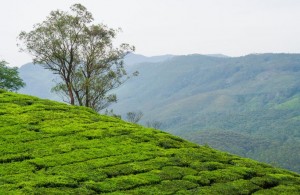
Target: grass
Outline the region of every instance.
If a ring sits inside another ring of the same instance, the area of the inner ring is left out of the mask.
[[[114,194],[249,194],[300,194],[300,175],[262,163],[215,150],[207,146],[202,146],[191,143],[180,138],[158,130],[147,128],[111,117],[100,115],[90,109],[83,107],[70,106],[60,103],[8,92],[0,91],[0,194],[97,194],[101,193]]]
[[[298,95],[299,96],[294,97],[291,99],[281,104],[275,106],[275,109],[283,110],[294,109],[299,109],[300,107],[300,96]]]

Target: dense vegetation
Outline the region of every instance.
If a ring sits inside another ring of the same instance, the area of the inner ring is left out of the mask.
[[[300,115],[300,54],[262,54],[258,55],[250,55],[236,58],[214,57],[199,55],[177,56],[167,56],[148,58],[132,55],[124,60],[132,71],[137,70],[141,73],[138,77],[134,78],[117,90],[118,103],[112,107],[117,114],[122,114],[124,119],[128,111],[142,111],[144,115],[140,122],[144,124],[148,121],[158,121],[162,122],[161,128],[167,131],[200,144],[207,144],[213,147],[233,153],[286,168],[300,173]],[[20,69],[20,74],[29,87],[25,88],[22,92],[52,99],[49,85],[42,80],[35,77],[34,72],[38,72],[46,77],[46,73],[27,65]],[[133,64],[144,61],[148,63]]]
[[[215,150],[207,146],[200,146],[163,132],[122,121],[116,118],[100,115],[88,108],[72,106],[28,96],[7,92],[0,90],[0,194],[51,194],[95,194],[99,193],[116,194],[250,194],[300,194],[300,175],[281,169],[274,168],[269,165]]]
[[[16,67],[12,68],[7,66],[8,63],[4,61],[0,61],[0,89],[4,89],[12,91],[16,91],[25,86],[25,84],[19,76],[18,74],[18,70]]]
[[[160,63],[154,63],[140,64],[135,67],[140,73],[140,77],[136,78],[120,88],[117,94],[121,100],[113,107],[115,111],[124,114],[133,108],[144,112],[144,121],[151,120],[160,120],[163,124],[162,128],[167,131],[200,144],[208,144],[216,148],[247,157],[274,164],[300,173],[300,60],[300,54],[260,54],[234,58],[218,58],[199,55],[179,56]]]

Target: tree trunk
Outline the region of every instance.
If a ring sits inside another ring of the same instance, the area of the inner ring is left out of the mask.
[[[85,94],[86,92],[86,100],[85,105],[86,107],[90,107],[89,103],[90,105],[89,100],[90,102],[89,92],[89,84],[87,84],[86,87],[85,91],[86,90]]]
[[[68,91],[70,100],[70,104],[73,105],[75,105],[75,102],[73,92],[71,87],[69,83],[68,85]]]
[[[75,100],[71,85],[70,86],[70,82],[67,82],[68,91],[70,100],[70,104],[73,105],[75,105]]]
[[[86,81],[85,85],[86,83],[85,90],[86,99],[85,106],[87,107],[91,107],[90,102],[90,90],[89,92],[90,88],[91,82],[90,83],[91,76],[89,64],[87,64],[86,70],[87,72],[86,77]]]

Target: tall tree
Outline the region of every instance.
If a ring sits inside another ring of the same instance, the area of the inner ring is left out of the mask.
[[[16,91],[25,86],[25,84],[19,76],[18,73],[18,68],[14,67],[15,68],[11,68],[7,66],[7,62],[3,61],[0,61],[0,89],[3,89],[12,91]]]
[[[116,101],[116,96],[113,94],[108,94],[109,91],[119,86],[129,78],[123,66],[123,58],[130,52],[134,51],[134,47],[127,44],[122,44],[118,47],[114,47],[112,43],[119,30],[112,29],[102,24],[92,24],[94,19],[91,13],[81,4],[76,4],[70,7],[71,13],[58,10],[52,11],[45,21],[34,26],[33,30],[29,32],[20,32],[19,39],[24,42],[24,47],[21,46],[21,50],[29,52],[33,57],[34,63],[40,64],[54,73],[60,76],[61,82],[57,83],[53,90],[64,96],[70,104],[75,105],[87,106],[99,111],[105,108],[111,103]]]

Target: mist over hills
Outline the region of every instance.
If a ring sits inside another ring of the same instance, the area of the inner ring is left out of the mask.
[[[141,123],[151,120],[157,120],[163,123],[162,129],[201,144],[208,144],[213,147],[287,168],[300,172],[300,128],[300,54],[254,54],[241,57],[212,56],[195,54],[183,56],[166,56],[151,58],[132,54],[127,62],[128,72],[138,70],[140,74],[126,83],[115,91],[119,101],[111,107],[116,113],[124,115],[130,111],[142,111],[144,115]],[[32,70],[28,71],[35,76],[25,77],[26,73],[22,67],[19,73],[26,83],[31,82],[20,92],[35,95],[39,90],[45,96],[37,96],[46,98],[55,99],[42,90],[50,87],[51,76],[42,76],[45,70],[40,69],[38,74]],[[49,84],[43,83],[48,78]]]
[[[26,86],[18,91],[21,93],[37,96],[41,98],[43,98],[55,100],[59,101],[61,99],[55,93],[51,93],[51,89],[55,84],[55,79],[57,79],[57,76],[53,74],[49,71],[38,65],[35,65],[31,63],[27,63],[19,68],[19,74],[21,78],[25,81],[26,85]]]

